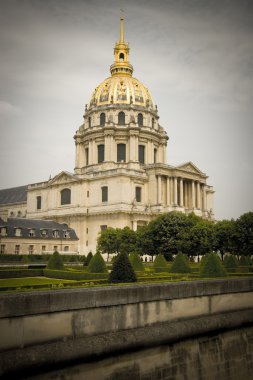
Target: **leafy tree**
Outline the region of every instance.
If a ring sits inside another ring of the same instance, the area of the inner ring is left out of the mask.
[[[135,271],[144,271],[144,267],[143,262],[142,262],[139,254],[135,252],[132,252],[131,254],[130,252],[129,259]]]
[[[253,251],[253,212],[249,212],[240,216],[235,222],[232,239],[233,241],[233,247],[237,254],[247,256],[251,256]]]
[[[188,229],[182,233],[182,240],[181,245],[183,252],[187,253],[188,256],[198,256],[198,262],[199,260],[199,256],[211,251],[215,245],[214,226],[212,222],[205,220],[200,220],[197,224],[193,225],[190,229]]]
[[[227,271],[230,272],[235,272],[235,271],[238,267],[238,262],[237,258],[233,255],[228,255],[226,256],[225,256],[223,264]]]
[[[131,282],[136,282],[137,280],[134,270],[131,263],[130,262],[127,253],[121,252],[123,253],[118,254],[113,264],[112,270],[109,276],[109,281],[110,283]]]
[[[155,260],[153,264],[155,270],[159,270],[161,268],[167,268],[167,263],[163,255],[162,254],[158,254],[155,259]]]
[[[150,222],[148,226],[150,237],[152,240],[152,244],[157,254],[160,253],[164,255],[169,252],[171,254],[177,254],[182,248],[182,242],[185,235],[195,223],[195,220],[180,212],[172,211],[174,212],[167,213],[160,216],[156,219]]]
[[[217,254],[213,253],[208,253],[210,254],[206,255],[201,263],[200,269],[200,273],[201,277],[223,277],[227,275],[226,270],[223,266],[220,259]]]
[[[93,273],[107,273],[108,271],[104,260],[102,256],[99,251],[97,251],[90,261],[88,267],[88,272]]]
[[[170,272],[175,273],[190,273],[191,271],[191,266],[190,268],[188,257],[181,253],[178,253],[175,258],[171,266]]]
[[[118,232],[119,252],[122,253],[123,252],[129,254],[134,251],[135,251],[136,247],[136,233],[128,227],[124,227],[124,228],[118,231]]]
[[[225,220],[219,221],[214,225],[215,245],[215,251],[219,250],[221,255],[222,260],[223,262],[224,254],[228,253],[232,252],[233,248],[232,241],[232,235],[234,224],[235,223],[233,219],[231,220]]]
[[[47,269],[57,270],[61,270],[64,269],[64,265],[63,260],[60,254],[59,254],[56,250],[50,258],[47,264]]]
[[[153,256],[158,254],[157,253],[156,248],[155,248],[153,239],[152,234],[151,234],[149,225],[145,225],[147,226],[143,226],[136,231],[136,249],[139,254],[144,254],[152,256],[152,262],[153,260]]]
[[[100,234],[97,241],[97,249],[101,251],[103,253],[107,253],[107,262],[109,259],[109,255],[113,253],[117,253],[119,250],[119,229],[115,229],[111,227],[108,227],[108,228],[100,232]]]
[[[92,252],[90,251],[85,259],[83,263],[83,266],[88,266],[90,261],[91,261],[91,260],[93,256]]]

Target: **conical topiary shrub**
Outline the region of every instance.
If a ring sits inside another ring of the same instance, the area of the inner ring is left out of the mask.
[[[235,271],[238,267],[238,262],[237,258],[233,255],[228,255],[230,256],[225,256],[223,264],[227,271],[230,272],[235,272]]]
[[[134,270],[131,263],[130,262],[127,254],[125,253],[120,253],[116,258],[113,264],[112,270],[109,276],[109,282],[113,283],[130,282],[136,282],[137,280]]]
[[[107,273],[108,271],[104,260],[102,256],[98,250],[96,253],[91,259],[88,266],[88,272],[93,273]]]
[[[201,277],[225,277],[227,274],[226,270],[223,266],[220,259],[217,254],[213,253],[211,253],[207,255],[203,261],[203,264],[201,261],[200,272]]]
[[[167,263],[163,255],[162,254],[158,254],[155,259],[154,264],[153,262],[153,266],[156,272],[162,272],[167,270]]]
[[[170,272],[175,273],[189,273],[191,272],[191,268],[189,264],[189,261],[187,257],[181,253],[178,253],[173,261],[172,265],[171,266]]]
[[[239,263],[239,265],[244,266],[252,265],[251,264],[251,262],[250,257],[242,255],[240,258]]]
[[[56,250],[50,258],[47,264],[47,269],[57,270],[61,270],[64,269],[64,265],[63,260],[60,254],[59,254]]]
[[[144,266],[142,262],[139,254],[135,252],[134,252],[129,255],[129,259],[135,271],[144,271]]]
[[[83,266],[88,266],[93,256],[92,252],[90,251],[84,261]]]

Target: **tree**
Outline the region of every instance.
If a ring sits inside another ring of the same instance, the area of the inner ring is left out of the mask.
[[[118,236],[119,252],[121,253],[125,252],[123,253],[131,254],[129,253],[135,251],[136,247],[136,233],[128,227],[124,227],[123,229],[119,230],[118,231]]]
[[[227,275],[226,271],[222,264],[220,259],[217,254],[213,253],[209,253],[209,254],[205,256],[203,260],[201,261],[200,272],[201,277],[223,277]]]
[[[107,253],[107,262],[109,259],[109,255],[115,253],[119,252],[119,229],[115,229],[111,227],[108,227],[108,228],[100,232],[100,234],[97,241],[97,249],[103,253]]]
[[[249,212],[240,216],[235,222],[232,239],[233,240],[234,248],[238,255],[251,256],[253,252],[253,212]]]
[[[153,260],[153,256],[158,254],[157,253],[154,244],[153,238],[151,233],[149,225],[145,225],[147,226],[143,226],[136,231],[136,251],[140,254],[146,254],[152,256],[152,262]]]
[[[214,226],[212,222],[205,220],[201,220],[193,226],[182,233],[181,247],[183,252],[187,253],[188,256],[198,256],[198,262],[199,260],[199,256],[211,251],[215,245]]]
[[[93,256],[92,252],[90,251],[85,259],[83,263],[83,266],[88,266]]]
[[[152,240],[152,244],[155,250],[156,254],[160,253],[164,255],[169,253],[172,254],[177,254],[182,248],[182,243],[185,235],[195,223],[194,218],[188,216],[180,212],[172,211],[174,212],[167,213],[160,216],[156,219],[150,222],[148,226],[149,233]]]
[[[111,283],[132,282],[136,282],[137,280],[134,270],[131,263],[130,262],[127,254],[123,252],[119,254],[118,255],[113,264],[112,270],[109,276],[109,282]]]
[[[61,270],[64,269],[64,265],[63,260],[59,253],[56,250],[50,258],[47,264],[47,269],[57,270]]]
[[[236,257],[234,256],[236,255],[227,255],[224,260],[223,263],[224,266],[228,272],[235,272],[235,271],[238,267],[238,261]]]
[[[191,271],[191,266],[190,268],[188,257],[181,253],[178,253],[175,258],[171,266],[170,272],[175,273],[190,273]]]
[[[132,252],[131,254],[130,252],[129,259],[135,271],[144,271],[144,266],[142,262],[139,254],[135,252]]]
[[[225,220],[219,221],[214,225],[215,245],[215,250],[220,252],[222,260],[223,262],[224,254],[227,253],[231,253],[233,249],[231,248],[233,247],[232,242],[232,235],[234,223],[234,222],[233,218],[232,220]]]
[[[88,266],[88,272],[93,273],[107,273],[108,271],[104,260],[102,256],[98,250],[95,255],[94,255],[90,261],[89,265]]]
[[[154,263],[153,264],[155,271],[159,272],[166,271],[167,267],[167,263],[163,255],[162,254],[158,254],[155,259]]]

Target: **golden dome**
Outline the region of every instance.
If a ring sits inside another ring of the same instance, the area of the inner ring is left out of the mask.
[[[149,108],[149,107],[154,108],[152,99],[148,89],[137,79],[130,76],[117,76],[115,75],[104,80],[94,91],[90,102],[88,108],[95,106],[100,106],[112,104],[132,104],[141,106]]]
[[[116,42],[114,50],[115,62],[110,66],[111,76],[104,80],[94,91],[87,108],[88,110],[94,107],[100,106],[113,105],[111,104],[124,105],[131,104],[153,109],[154,107],[152,99],[148,89],[137,79],[132,77],[133,69],[132,65],[128,62],[129,50],[129,44],[124,42],[124,26],[123,19],[121,16],[120,25],[120,38],[119,42]]]

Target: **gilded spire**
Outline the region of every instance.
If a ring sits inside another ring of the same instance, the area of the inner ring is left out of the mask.
[[[125,43],[124,38],[124,19],[121,15],[120,22],[120,38],[119,42],[116,42],[114,50],[114,55],[115,57],[114,64],[110,66],[111,75],[126,76],[132,76],[133,70],[133,68],[128,59],[129,52],[129,48],[128,43]]]

